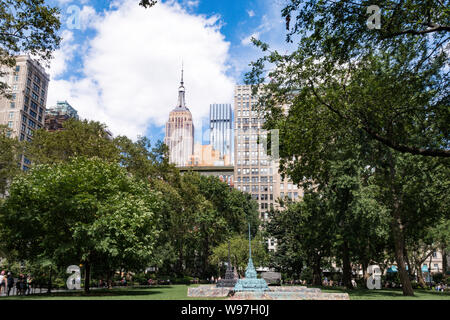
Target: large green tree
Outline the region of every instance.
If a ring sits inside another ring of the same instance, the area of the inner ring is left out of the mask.
[[[59,18],[59,9],[46,4],[44,0],[4,0],[0,2],[0,66],[12,67],[16,65],[15,56],[24,53],[33,55],[43,61],[49,62],[52,57],[52,52],[58,48],[61,40],[58,31],[61,25]],[[8,86],[6,82],[0,81],[0,97],[7,92]],[[6,75],[6,72],[0,70],[0,77]]]
[[[34,261],[45,258],[55,262],[59,267],[82,263],[85,268],[85,291],[89,293],[90,271],[93,265],[114,270],[120,267],[131,269],[144,268],[150,264],[154,251],[154,246],[158,235],[157,220],[162,195],[149,189],[147,185],[129,176],[126,171],[118,165],[98,159],[74,158],[68,162],[51,165],[40,165],[33,168],[30,173],[15,179],[10,188],[10,194],[1,208],[0,222],[2,227],[1,238],[5,253],[16,253],[15,259]]]
[[[298,41],[298,49],[291,54],[282,55],[275,51],[253,63],[255,67],[248,80],[255,81],[264,79],[264,63],[269,62],[275,65],[274,71],[268,73],[273,85],[284,89],[272,98],[285,102],[300,88],[307,87],[325,109],[333,113],[335,118],[344,125],[365,131],[370,138],[400,152],[437,157],[449,157],[449,131],[448,50],[444,49],[449,45],[448,1],[393,1],[389,0],[352,2],[343,0],[336,1],[291,0],[283,10],[283,15],[289,20],[295,17],[288,32],[288,41]],[[366,24],[369,17],[366,10],[371,5],[378,5],[381,9],[381,29],[369,29]],[[380,65],[375,55],[381,55],[386,63]],[[269,50],[268,45],[255,41],[265,51]]]
[[[188,172],[181,175],[173,175],[169,181],[158,179],[151,180],[151,187],[164,193],[163,208],[161,212],[161,225],[162,231],[158,247],[168,255],[161,257],[160,264],[166,272],[173,271],[179,275],[189,274],[204,277],[208,277],[215,272],[216,266],[211,264],[209,260],[212,249],[233,235],[245,232],[247,223],[249,220],[257,231],[257,204],[250,199],[248,195],[232,188],[215,177],[202,176],[194,172]]]
[[[405,239],[407,231],[404,194],[399,185],[401,153],[446,159],[449,155],[449,138],[448,51],[443,49],[448,43],[448,10],[439,2],[395,1],[364,1],[358,4],[347,1],[311,1],[291,0],[282,12],[289,23],[294,16],[293,29],[288,24],[288,41],[298,41],[298,48],[291,54],[282,55],[275,51],[253,63],[253,70],[248,75],[248,82],[261,84],[267,76],[271,81],[260,90],[261,97],[260,106],[265,109],[267,118],[266,129],[280,128],[280,141],[281,169],[298,182],[307,179],[322,185],[331,148],[345,135],[348,146],[359,145],[367,146],[365,165],[378,172],[376,185],[383,188],[385,196],[379,201],[388,208],[391,218],[390,226],[396,259],[405,296],[413,294],[405,265]],[[383,9],[381,29],[367,29],[367,6],[377,3]],[[269,51],[269,46],[259,41],[253,41],[265,51]],[[290,109],[286,117],[282,107],[287,105]],[[271,63],[270,71],[265,72],[266,62]],[[334,149],[335,153],[346,152],[339,147]],[[310,175],[301,175],[309,170]],[[426,227],[426,221],[420,227]]]
[[[227,241],[220,244],[214,248],[210,257],[210,263],[218,265],[228,263],[228,248],[230,248],[230,257],[231,263],[236,269],[238,274],[243,278],[248,263],[249,255],[249,241],[247,236],[247,238],[241,235],[235,235]],[[252,249],[252,259],[255,266],[266,266],[269,260],[269,256],[265,242],[260,235],[251,241]]]
[[[89,157],[97,157],[108,161],[119,162],[120,157],[119,150],[113,140],[106,131],[106,126],[98,122],[85,120],[69,119],[63,123],[63,130],[55,131],[47,131],[43,129],[36,131],[32,140],[27,147],[27,151],[33,163],[38,164],[51,164],[61,162],[67,162],[70,158],[80,156]]]

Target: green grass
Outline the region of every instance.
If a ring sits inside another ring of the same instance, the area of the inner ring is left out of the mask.
[[[165,285],[163,286],[156,286],[149,288],[120,288],[91,290],[91,294],[87,295],[80,291],[60,293],[44,294],[25,296],[20,296],[0,297],[0,301],[3,300],[211,300],[224,299],[222,298],[212,298],[208,299],[188,297],[187,295],[188,287],[195,287],[199,285]]]
[[[197,298],[187,297],[187,293],[188,287],[195,287],[198,285],[168,285],[166,286],[157,286],[149,288],[115,288],[111,290],[106,289],[92,290],[90,295],[84,295],[84,293],[79,291],[74,292],[46,294],[39,295],[0,297],[0,300],[81,300],[207,300],[202,298]],[[427,290],[415,290],[415,297],[403,297],[401,289],[393,289],[371,290],[358,288],[353,290],[347,290],[343,288],[327,288],[321,287],[322,292],[339,293],[348,292],[351,300],[450,300],[450,292],[445,293]],[[226,298],[210,298],[209,300],[221,300]]]
[[[391,289],[371,290],[363,288],[357,288],[352,290],[348,290],[344,288],[331,288],[319,287],[323,292],[338,293],[348,293],[351,300],[450,300],[450,292],[435,292],[437,291],[418,289],[414,290],[415,297],[409,297],[403,296],[403,293],[401,289]]]

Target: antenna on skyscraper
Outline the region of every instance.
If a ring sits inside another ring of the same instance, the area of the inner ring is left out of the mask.
[[[181,84],[183,87],[184,83],[183,79],[184,65],[183,60],[182,61],[181,79]]]

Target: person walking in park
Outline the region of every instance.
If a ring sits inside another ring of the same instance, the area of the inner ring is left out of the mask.
[[[20,273],[17,281],[16,284],[16,293],[17,295],[21,295],[22,293],[23,277],[22,273],[21,275]]]
[[[14,285],[14,280],[13,276],[11,272],[8,272],[7,277],[7,296],[11,295],[10,294],[10,292]]]
[[[6,293],[6,280],[5,271],[3,271],[5,270],[1,271],[0,276],[0,295]]]
[[[31,294],[32,286],[33,279],[32,279],[31,275],[28,275],[27,279],[26,288],[27,288],[26,291],[26,295],[27,295]]]

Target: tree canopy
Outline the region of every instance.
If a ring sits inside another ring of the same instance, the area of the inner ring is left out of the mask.
[[[74,158],[69,161],[52,165],[40,165],[33,168],[29,174],[16,178],[13,182],[9,191],[9,195],[1,209],[0,219],[2,227],[1,237],[5,252],[20,260],[36,260],[46,258],[61,266],[83,263],[86,269],[85,291],[89,291],[89,272],[92,265],[112,267],[144,268],[150,264],[158,234],[157,221],[158,213],[161,207],[161,193],[150,190],[147,185],[129,176],[126,171],[117,164],[113,164],[97,158]]]

